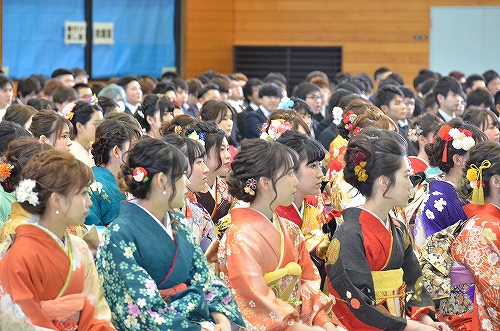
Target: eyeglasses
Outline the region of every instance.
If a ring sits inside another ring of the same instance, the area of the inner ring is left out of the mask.
[[[306,96],[306,100],[308,98],[310,99],[317,100],[321,100],[322,96],[321,98],[321,95],[310,95]]]

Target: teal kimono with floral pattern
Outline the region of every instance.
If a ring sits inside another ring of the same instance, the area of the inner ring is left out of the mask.
[[[98,252],[97,259],[97,266],[100,278],[103,283],[105,297],[111,309],[115,326],[121,330],[201,330],[200,322],[208,321],[214,322],[211,313],[220,312],[237,325],[244,325],[237,306],[230,291],[220,280],[209,265],[201,249],[196,243],[188,228],[180,222],[182,215],[177,213],[169,213],[172,222],[173,240],[166,232],[145,210],[131,202],[122,202],[119,217],[105,230],[103,243]]]

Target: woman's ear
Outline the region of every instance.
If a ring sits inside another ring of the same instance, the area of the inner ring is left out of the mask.
[[[146,119],[149,125],[150,123],[150,125],[153,124],[155,122],[153,117],[148,115],[147,114]]]
[[[42,143],[49,144],[49,140],[48,139],[45,135],[41,135],[39,138],[39,141]]]
[[[457,154],[454,154],[452,158],[453,161],[455,166],[462,167],[465,165],[465,155],[462,156]]]
[[[269,191],[270,191],[272,187],[270,179],[265,177],[260,177],[258,181],[258,185],[263,189]]]
[[[82,123],[78,122],[77,122],[75,126],[75,129],[77,133],[83,130],[84,126]]]
[[[376,187],[374,188],[378,188],[377,187],[382,189],[382,192],[385,192],[389,186],[389,178],[385,176],[381,175],[376,180],[374,184]]]
[[[493,187],[498,190],[500,190],[500,176],[498,175],[493,175],[490,179],[489,184]]]
[[[122,155],[120,148],[116,145],[112,148],[111,152],[111,156],[114,158],[120,159]]]

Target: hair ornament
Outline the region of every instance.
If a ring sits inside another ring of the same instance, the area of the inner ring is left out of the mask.
[[[478,205],[484,205],[484,191],[485,183],[483,180],[483,176],[482,172],[483,170],[491,167],[491,162],[488,160],[484,160],[479,167],[472,163],[466,173],[466,177],[471,183],[471,187],[473,188],[472,195],[472,203]]]
[[[36,185],[36,181],[32,179],[24,179],[20,181],[18,186],[15,191],[16,200],[20,203],[27,201],[27,202],[33,206],[37,206],[39,204],[38,193],[34,191],[34,189]]]
[[[175,133],[180,135],[182,132],[182,127],[178,125],[176,127],[175,125],[174,131]]]
[[[363,152],[359,151],[358,150],[351,158],[352,163],[353,161],[354,168],[354,172],[357,177],[359,182],[364,182],[368,179],[368,175],[365,168],[366,166],[366,156]]]
[[[356,120],[357,116],[352,110],[349,110],[344,116],[343,118],[344,128],[350,131],[352,130],[352,125],[355,120]]]
[[[249,194],[249,195],[253,196],[255,195],[255,191],[257,188],[257,182],[254,178],[250,178],[246,181],[246,185],[244,188],[245,193]]]
[[[447,163],[448,157],[447,153],[448,147],[448,142],[452,141],[452,146],[456,149],[461,149],[467,152],[471,147],[475,145],[475,141],[472,136],[472,133],[468,130],[460,128],[452,128],[448,125],[443,125],[439,131],[439,136],[442,140],[446,142],[445,147],[443,151],[442,161]]]
[[[142,112],[141,107],[139,107],[136,111],[139,116],[144,119],[145,117],[143,111]]]
[[[0,164],[0,177],[3,177],[4,179],[10,177],[12,171],[14,167],[14,166],[8,163],[4,163]]]
[[[263,132],[261,133],[260,138],[266,140],[276,140],[286,131],[291,130],[293,129],[291,123],[290,123],[283,119],[276,119],[271,121],[269,125],[266,123],[263,124],[262,129]]]
[[[423,131],[419,124],[415,124],[414,127],[408,130],[407,135],[408,139],[413,142],[417,142],[419,137],[422,133]]]
[[[194,131],[187,136],[187,137],[192,140],[197,141],[203,145],[204,147],[205,145],[205,137],[204,133],[200,132],[199,134],[195,131]]]
[[[360,133],[360,132],[364,129],[360,127],[356,127],[353,131],[353,134],[356,135]]]
[[[295,102],[289,98],[282,98],[279,104],[278,105],[277,109],[279,109],[290,110],[294,108]]]
[[[61,110],[61,114],[67,119],[71,121],[74,115],[74,114],[73,110],[76,105],[76,103],[69,103]]]
[[[95,93],[94,95],[93,93],[92,97],[88,98],[87,101],[93,106],[97,105],[99,100],[98,99]]]
[[[148,175],[148,173],[146,169],[142,167],[135,167],[132,172],[133,179],[137,182],[142,183],[140,182],[145,183],[149,180]]]

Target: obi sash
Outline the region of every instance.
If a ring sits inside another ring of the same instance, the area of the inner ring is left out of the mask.
[[[403,271],[400,267],[399,269],[386,270],[382,271],[371,271],[374,284],[376,302],[376,306],[394,316],[405,317],[405,307],[406,285],[403,281]]]

